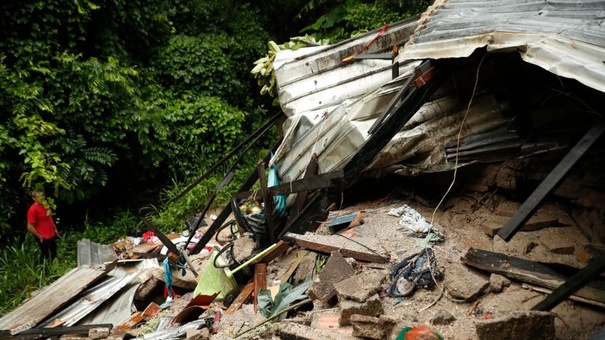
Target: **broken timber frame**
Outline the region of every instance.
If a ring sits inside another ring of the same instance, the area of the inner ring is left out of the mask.
[[[558,164],[514,214],[506,224],[497,234],[501,238],[508,242],[524,224],[533,215],[547,195],[553,191],[555,187],[559,184],[571,169],[605,131],[605,121],[601,119],[595,123]],[[561,302],[583,287],[593,278],[601,273],[605,268],[605,256],[599,256],[575,275],[556,288],[542,301],[532,308],[532,310],[549,311]]]
[[[562,301],[569,298],[595,305],[602,305],[605,301],[605,280],[597,276],[605,269],[605,256],[601,255],[592,260],[587,266],[580,270],[564,265],[537,262],[474,248],[470,248],[461,261],[466,265],[492,273],[499,274],[519,281],[553,290],[543,300],[534,306],[531,310],[548,311],[554,308]]]
[[[562,301],[570,296],[578,290],[583,287],[595,277],[605,270],[605,256],[601,255],[593,260],[585,267],[570,278],[564,283],[558,287],[550,294],[540,302],[533,307],[532,310],[543,311],[549,311],[556,306]]]
[[[567,154],[519,208],[506,224],[497,234],[501,238],[506,241],[509,241],[538,208],[541,203],[544,199],[563,179],[569,171],[603,133],[605,130],[605,124],[602,119],[590,128],[582,138]]]

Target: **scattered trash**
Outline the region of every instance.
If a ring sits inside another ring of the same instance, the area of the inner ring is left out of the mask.
[[[420,287],[429,289],[433,287],[435,283],[434,280],[441,276],[436,266],[436,262],[434,252],[431,248],[423,248],[420,252],[406,258],[402,261],[394,265],[391,269],[392,284],[388,290],[389,297],[401,297],[410,296],[415,291],[416,287]],[[438,277],[433,278],[433,274]]]
[[[165,277],[165,289],[168,295],[165,302],[160,305],[160,307],[162,310],[167,308],[172,304],[173,300],[172,277],[172,272],[170,267],[169,258],[170,257],[166,257],[163,262],[164,273]]]
[[[410,230],[416,233],[425,233],[429,232],[433,227],[426,221],[424,217],[415,210],[407,205],[404,205],[399,208],[391,209],[388,214],[392,216],[400,217],[398,224],[404,226]]]
[[[404,327],[400,332],[396,339],[397,340],[443,340],[444,338],[438,333],[434,331],[426,325],[422,325],[420,326],[409,327]]]

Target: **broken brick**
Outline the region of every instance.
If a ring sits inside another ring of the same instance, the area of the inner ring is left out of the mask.
[[[353,326],[353,336],[379,340],[389,336],[393,327],[397,323],[394,319],[383,316],[377,317],[356,314],[351,316],[350,321]]]
[[[476,320],[475,323],[476,332],[479,340],[496,340],[521,339],[544,340],[555,338],[555,323],[554,325],[555,314],[550,312],[532,311],[514,312],[510,315],[504,317],[485,320]]]
[[[344,298],[359,302],[364,302],[371,296],[375,294],[381,290],[381,285],[387,276],[387,272],[380,270],[368,270],[334,284],[334,289],[341,300]]]
[[[316,280],[311,283],[308,294],[312,299],[326,302],[336,295],[336,291],[334,288],[334,284],[339,282],[355,274],[355,270],[344,258],[338,251],[333,252]]]
[[[341,310],[340,319],[340,326],[350,325],[350,320],[351,316],[357,314],[361,315],[374,316],[378,316],[384,313],[384,310],[380,299],[378,295],[374,295],[362,303],[349,300],[343,300],[339,302]]]

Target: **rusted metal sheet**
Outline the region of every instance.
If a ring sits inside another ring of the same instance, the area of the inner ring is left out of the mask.
[[[525,61],[539,66],[557,75],[574,79],[601,92],[605,92],[605,65],[602,58],[605,53],[605,26],[603,25],[604,1],[551,1],[511,0],[489,1],[454,0],[437,0],[424,14],[419,25],[420,29],[400,51],[398,60],[457,58],[470,56],[476,49],[487,47],[488,51],[517,51]]]
[[[54,313],[74,299],[80,292],[89,287],[95,282],[106,275],[105,270],[99,268],[79,267],[73,269],[51,284],[10,313],[7,314],[0,319],[0,329],[11,330],[11,334],[16,334],[27,329],[34,327],[39,323]]]

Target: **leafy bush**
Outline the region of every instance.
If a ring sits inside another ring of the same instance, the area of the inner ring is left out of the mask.
[[[3,288],[0,291],[0,315],[7,313],[16,307],[20,302],[29,297],[32,292],[41,288],[56,280],[74,267],[75,261],[71,258],[66,259],[62,256],[49,263],[40,264],[40,251],[34,239],[29,235],[23,242],[16,239],[0,251],[0,284]]]

